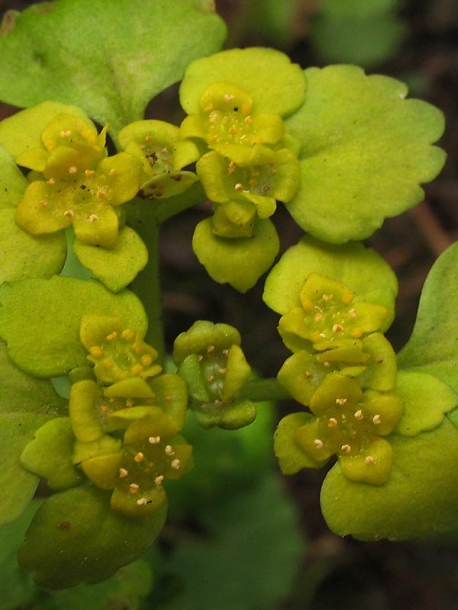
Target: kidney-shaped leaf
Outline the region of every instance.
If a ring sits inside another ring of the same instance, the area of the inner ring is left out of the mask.
[[[134,120],[141,119],[148,101],[167,87],[181,79],[189,61],[219,50],[227,30],[217,14],[199,9],[184,0],[145,0],[133,3],[129,0],[110,2],[103,0],[60,0],[56,2],[34,5],[20,14],[11,17],[0,34],[0,54],[2,58],[2,70],[0,76],[0,97],[3,101],[22,107],[28,107],[46,100],[53,100],[82,107],[93,119],[102,124],[109,123],[116,130]]]
[[[442,113],[434,107],[420,100],[406,99],[407,86],[397,80],[381,75],[366,76],[360,67],[339,64],[322,69],[312,68],[305,71],[307,82],[306,101],[297,112],[286,120],[287,130],[302,143],[300,158],[302,176],[301,185],[296,195],[286,206],[300,227],[325,241],[339,243],[366,238],[379,228],[386,217],[396,216],[421,201],[424,194],[420,184],[428,182],[435,178],[445,162],[445,152],[430,145],[439,139],[444,129],[444,119]]]

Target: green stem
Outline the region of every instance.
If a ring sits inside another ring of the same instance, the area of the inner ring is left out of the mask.
[[[130,226],[135,229],[144,242],[148,250],[148,262],[145,268],[140,272],[132,283],[131,288],[142,302],[148,317],[148,329],[145,340],[159,352],[159,360],[163,362],[165,354],[164,330],[160,281],[159,240],[160,224],[157,218],[155,207],[148,202],[136,199],[128,208],[128,221]]]
[[[279,384],[276,378],[272,378],[268,379],[249,381],[243,386],[240,392],[240,396],[252,400],[253,402],[286,400],[291,399],[290,393],[283,387]]]

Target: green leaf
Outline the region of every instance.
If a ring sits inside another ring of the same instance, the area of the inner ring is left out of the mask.
[[[0,209],[0,259],[2,263],[0,271],[0,284],[6,281],[10,282],[30,278],[49,278],[60,272],[63,267],[67,253],[65,238],[63,233],[36,237],[29,234],[18,227],[14,220],[14,209]]]
[[[421,432],[431,430],[438,426],[444,418],[444,414],[450,412],[458,403],[458,395],[447,385],[431,375],[415,371],[398,371],[396,390],[401,396],[404,402],[404,413],[394,432],[406,436],[415,436]]]
[[[323,243],[309,236],[301,238],[298,243],[287,250],[271,271],[266,279],[263,299],[269,307],[278,313],[284,314],[295,307],[301,307],[299,295],[308,276],[313,272],[344,282],[355,295],[355,301],[365,301],[383,306],[394,313],[394,302],[397,292],[397,279],[390,267],[376,252],[360,243],[354,243],[338,246]],[[388,325],[393,320],[391,315]]]
[[[189,114],[196,114],[201,111],[200,102],[203,93],[208,86],[222,81],[233,84],[247,91],[253,98],[253,113],[266,113],[287,116],[296,110],[304,100],[305,94],[305,78],[298,64],[291,64],[287,55],[273,49],[256,47],[245,49],[231,49],[194,61],[188,68],[180,88],[180,101],[185,111]]]
[[[0,145],[0,169],[2,177],[2,185],[0,189],[0,209],[7,208],[15,209],[20,201],[28,183],[24,177],[8,152]],[[3,121],[0,124],[0,134],[1,128]]]
[[[296,195],[286,206],[302,229],[325,241],[339,243],[367,238],[381,225],[386,217],[396,216],[421,201],[425,193],[419,185],[434,179],[445,164],[445,152],[430,145],[440,138],[444,129],[444,117],[440,111],[423,101],[412,99],[406,100],[407,87],[397,80],[381,75],[366,76],[357,66],[341,65],[306,70],[307,86],[306,101],[299,110],[285,121],[287,131],[301,142],[300,162],[303,179]]]
[[[297,516],[274,475],[262,477],[257,486],[245,493],[234,496],[225,504],[215,508],[208,507],[205,518],[210,534],[207,540],[185,541],[179,545],[167,565],[167,571],[177,574],[184,586],[185,595],[180,601],[180,610],[197,610],[216,607],[220,610],[252,610],[257,607],[266,610],[274,610],[282,599],[289,594],[301,554],[306,548],[298,527]]]
[[[8,355],[24,371],[39,377],[55,377],[67,374],[72,368],[87,365],[87,352],[79,340],[79,331],[82,315],[104,315],[119,318],[126,326],[142,334],[146,332],[147,320],[142,304],[135,295],[127,290],[115,295],[108,291],[96,281],[87,281],[61,276],[55,276],[49,280],[33,279],[3,285],[0,289],[0,334],[8,346]]]
[[[130,284],[137,275],[145,266],[148,260],[147,248],[137,233],[127,225],[120,230],[115,248],[104,248],[88,245],[75,238],[73,245],[74,251],[79,260],[105,287],[114,292],[118,292]]]
[[[458,264],[458,244],[454,244],[441,255],[433,266],[425,282],[420,301],[417,317],[412,335],[405,346],[398,355],[398,364],[400,369],[421,371],[435,376],[458,392],[458,323],[456,313],[458,309],[458,285],[456,281],[456,271]]]
[[[37,476],[23,469],[20,463],[20,456],[24,448],[32,438],[37,429],[50,419],[64,413],[65,401],[60,398],[49,381],[33,379],[18,369],[8,358],[4,344],[0,344],[0,445],[2,449],[2,468],[0,472],[0,488],[8,492],[0,494],[0,524],[7,523],[17,518],[24,510],[34,495],[39,480]]]
[[[314,18],[311,36],[311,40],[321,59],[328,63],[351,63],[363,66],[369,66],[387,59],[397,50],[405,34],[405,27],[402,21],[397,16],[392,0],[378,0],[369,2],[358,0],[327,0],[323,5],[321,12]]]
[[[21,455],[21,464],[25,469],[38,475],[46,480],[48,485],[52,489],[63,489],[81,484],[84,480],[84,475],[76,469],[73,463],[73,456],[75,437],[69,417],[58,417],[47,422],[36,431],[33,440],[27,444]]]
[[[197,225],[193,238],[193,249],[199,261],[206,269],[211,278],[218,283],[228,283],[240,292],[245,292],[254,286],[262,274],[270,268],[279,250],[279,240],[274,224],[268,219],[257,219],[252,237],[242,238],[226,238],[215,235],[212,230],[212,219],[208,218]]]
[[[345,477],[339,464],[335,465],[328,474],[322,486],[321,503],[323,514],[331,530],[340,536],[349,535],[365,540],[377,540],[383,538],[394,540],[404,540],[415,539],[456,530],[458,526],[458,473],[455,466],[458,459],[458,430],[446,418],[441,425],[430,432],[425,432],[413,438],[391,435],[390,440],[394,453],[393,469],[385,485],[375,486],[351,482]]]
[[[17,550],[23,539],[25,531],[37,507],[38,501],[33,501],[26,511],[14,522],[2,528],[0,538],[0,569],[2,576],[0,583],[0,610],[14,610],[18,608],[32,608],[32,603],[38,591],[31,576],[23,572],[19,567],[16,557]]]
[[[25,542],[20,548],[18,556],[21,567],[28,571],[34,572],[34,578],[38,585],[50,589],[64,589],[82,583],[97,583],[115,574],[117,570],[139,558],[155,540],[164,525],[166,513],[166,507],[149,517],[138,519],[127,518],[111,510],[109,506],[109,493],[87,486],[60,492],[47,499],[39,509],[26,533]]]
[[[148,101],[167,87],[181,79],[186,67],[191,60],[218,50],[224,40],[225,28],[223,21],[216,15],[196,8],[184,0],[146,0],[133,6],[130,0],[118,0],[114,3],[108,3],[103,0],[60,0],[54,3],[38,4],[17,15],[9,30],[0,35],[0,54],[3,60],[3,68],[0,77],[0,98],[5,102],[22,107],[32,106],[46,100],[53,100],[82,107],[99,124],[109,123],[114,130],[141,118]]]

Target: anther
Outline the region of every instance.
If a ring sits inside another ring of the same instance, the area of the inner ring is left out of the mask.
[[[106,197],[106,192],[101,189],[99,189],[96,193],[97,198],[101,199]]]
[[[376,414],[372,419],[372,420],[375,425],[379,425],[380,424],[382,420],[381,421],[381,416],[378,414]]]
[[[351,452],[351,446],[349,444],[345,444],[341,446],[341,451],[347,453]]]
[[[234,99],[235,99],[235,98],[234,94],[224,94],[224,100],[226,101],[230,101]]]
[[[129,329],[124,329],[121,334],[121,336],[124,340],[128,341],[132,341],[135,337],[135,333]]]
[[[131,367],[130,371],[133,377],[138,376],[142,373],[144,367],[140,364],[136,364]]]
[[[142,462],[144,459],[144,454],[142,452],[138,452],[134,457],[134,460],[138,463]]]
[[[47,180],[46,183],[47,184],[51,186],[53,186],[55,184],[55,180],[52,178],[51,178]]]
[[[179,459],[174,459],[170,464],[173,469],[177,470],[179,469],[181,464]]]
[[[343,326],[340,324],[334,324],[332,328],[332,331],[335,332],[342,332],[343,330]]]
[[[355,318],[357,317],[357,313],[355,309],[353,309],[353,308],[349,310],[348,313],[351,318]]]
[[[370,455],[369,455],[364,459],[365,464],[369,465],[374,464],[375,460],[375,457]]]
[[[161,437],[159,436],[150,436],[148,439],[149,443],[152,444],[156,444],[160,443],[161,439]]]
[[[140,506],[145,505],[148,503],[147,498],[143,497],[139,499],[138,499],[136,503]]]
[[[137,493],[139,489],[139,485],[134,483],[133,483],[129,485],[129,490],[131,494]]]
[[[95,171],[93,170],[86,169],[85,172],[84,172],[87,177],[91,177],[95,175]]]
[[[100,346],[94,346],[89,349],[89,353],[95,358],[99,358],[102,357],[103,353],[103,351]]]
[[[211,383],[215,379],[214,375],[210,375],[206,377],[206,380]]]
[[[215,351],[215,346],[213,345],[209,345],[211,346],[208,346],[206,350],[208,354],[213,353],[211,352]]]
[[[154,483],[157,485],[161,485],[163,481],[164,477],[163,475],[159,475],[154,479]]]
[[[64,212],[64,216],[68,217],[69,218],[70,218],[74,217],[74,211],[72,210],[67,210]]]
[[[60,137],[64,138],[65,137],[70,137],[72,134],[71,130],[64,130],[60,131]]]
[[[134,406],[135,402],[132,398],[128,398],[125,403],[126,405],[126,407],[130,408]]]
[[[323,447],[323,441],[320,439],[316,439],[315,438],[314,443],[317,449],[322,449]]]
[[[332,294],[323,294],[322,296],[323,300],[328,301],[332,300],[333,296]]]
[[[98,220],[99,218],[99,216],[95,214],[91,214],[88,218],[89,223],[90,222],[94,222]]]
[[[344,405],[347,401],[347,398],[337,398],[336,400],[336,404],[340,405]]]
[[[253,121],[252,117],[249,115],[245,117],[244,121],[249,124],[251,124]]]
[[[41,199],[40,204],[42,207],[46,207],[48,206],[48,202],[46,200],[42,200]]]
[[[328,422],[328,427],[336,427],[337,425],[337,420],[334,418],[330,418]]]
[[[354,417],[358,420],[360,420],[364,418],[364,416],[362,410],[358,410],[354,413]]]
[[[314,377],[313,376],[312,372],[308,371],[305,372],[305,377],[308,378]]]
[[[69,175],[70,174],[74,174],[77,173],[77,167],[75,166],[70,166],[68,170]]]
[[[164,450],[167,455],[171,456],[175,454],[175,452],[172,447],[171,445],[167,445]]]
[[[120,468],[119,471],[119,477],[122,478],[126,477],[128,475],[128,471],[124,468]]]
[[[115,176],[119,173],[114,169],[111,169],[109,173],[110,176]]]
[[[150,354],[146,354],[142,356],[140,360],[141,364],[146,367],[147,366],[151,365],[153,361],[153,359]]]
[[[313,318],[314,321],[317,322],[321,322],[323,319],[323,315],[321,313],[317,313]]]
[[[224,375],[226,373],[227,369],[228,368],[218,368],[218,373],[221,373],[219,374]]]
[[[234,190],[241,191],[245,190],[244,189],[244,187],[242,183],[236,183],[235,187],[234,185]]]
[[[114,331],[112,332],[106,336],[106,338],[108,341],[112,341],[116,339],[117,337],[117,333],[118,332]]]
[[[233,126],[229,128],[228,131],[230,135],[235,135],[237,133],[237,129]]]

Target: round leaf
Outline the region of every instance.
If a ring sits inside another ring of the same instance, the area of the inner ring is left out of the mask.
[[[199,113],[201,97],[206,88],[213,83],[222,81],[234,84],[251,94],[253,101],[253,112],[260,113],[278,114],[282,116],[288,115],[295,111],[303,101],[305,96],[305,78],[298,64],[292,64],[286,55],[274,49],[253,47],[246,49],[231,49],[194,61],[188,68],[180,88],[180,98],[182,106],[189,115]]]
[[[0,334],[8,346],[8,355],[24,371],[39,377],[54,377],[67,374],[71,369],[87,364],[87,352],[79,340],[79,331],[82,315],[106,315],[120,318],[126,327],[134,329],[142,334],[146,332],[147,321],[142,304],[134,294],[126,290],[115,296],[96,281],[87,281],[61,276],[55,276],[49,280],[33,279],[3,285],[0,289]]]
[[[212,219],[210,218],[199,223],[195,230],[193,238],[193,248],[199,261],[206,269],[209,275],[218,283],[228,283],[241,292],[245,292],[254,286],[262,274],[270,268],[279,250],[279,239],[273,223],[267,219],[261,219],[257,220],[252,237],[244,238],[224,238],[216,236],[212,230]]]
[[[419,185],[435,178],[445,163],[445,152],[430,145],[440,138],[444,129],[444,117],[439,110],[420,100],[406,100],[407,87],[395,79],[378,75],[367,76],[357,66],[342,65],[307,69],[307,99],[298,112],[286,120],[287,131],[302,143],[300,158],[302,180],[298,192],[287,205],[288,210],[302,229],[325,241],[339,243],[367,238],[381,225],[386,217],[396,216],[421,201],[425,193]]]

